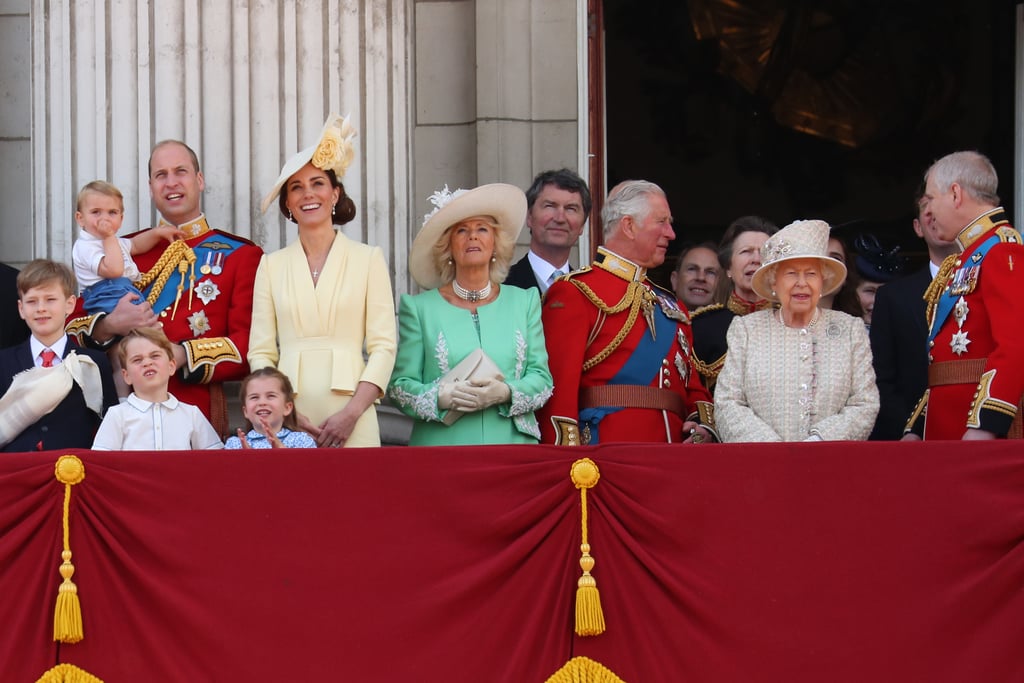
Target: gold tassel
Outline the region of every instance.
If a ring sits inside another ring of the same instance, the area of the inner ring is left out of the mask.
[[[71,579],[75,570],[74,566],[71,562],[72,553],[70,549],[69,534],[69,512],[72,486],[82,481],[85,476],[84,465],[80,459],[73,455],[64,455],[58,459],[55,468],[55,476],[65,487],[62,519],[63,539],[62,563],[58,569],[64,581],[59,586],[54,617],[54,640],[64,643],[77,643],[83,639],[82,614],[76,585]]]
[[[622,679],[609,669],[598,662],[582,656],[572,658],[549,678],[545,683],[625,683]]]
[[[599,470],[594,462],[588,458],[582,458],[573,463],[570,474],[575,487],[580,490],[581,500],[581,522],[582,536],[580,565],[583,573],[578,582],[575,613],[575,632],[580,636],[601,635],[605,630],[605,623],[596,581],[591,574],[595,562],[590,553],[591,548],[588,541],[588,526],[587,489],[594,487],[600,478]]]
[[[46,672],[35,683],[104,683],[101,679],[71,664],[59,664]]]

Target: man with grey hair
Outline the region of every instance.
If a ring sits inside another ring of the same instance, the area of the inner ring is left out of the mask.
[[[663,190],[654,183],[630,179],[613,188],[603,208],[604,242],[593,264],[555,282],[546,294],[542,315],[555,393],[540,413],[542,442],[569,445],[633,441],[672,443],[697,443],[715,438],[711,399],[691,364],[692,337],[688,315],[670,291],[658,287],[647,278],[647,269],[662,265],[669,243],[674,237],[671,213]]]
[[[935,162],[926,173],[923,200],[934,218],[936,234],[943,240],[955,240],[958,252],[946,257],[925,295],[929,328],[928,388],[907,424],[907,438],[978,440],[1004,437],[1021,438],[1021,402],[1024,391],[1024,301],[1019,294],[1024,255],[1020,234],[1010,225],[1006,213],[999,205],[997,175],[989,159],[975,151],[951,153]]]

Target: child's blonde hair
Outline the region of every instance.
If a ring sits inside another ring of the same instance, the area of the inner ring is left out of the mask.
[[[252,372],[242,380],[239,396],[240,401],[244,406],[248,385],[252,380],[260,378],[270,378],[277,379],[281,386],[281,391],[284,396],[285,402],[293,404],[293,411],[283,417],[283,426],[292,431],[299,431],[296,413],[294,409],[295,397],[295,392],[288,376],[276,368],[268,366]],[[246,417],[246,431],[252,430],[254,426],[250,420]]]
[[[170,359],[174,361],[174,355],[173,346],[161,327],[143,327],[141,328],[135,328],[125,334],[118,345],[117,354],[121,367],[127,367],[127,358],[128,354],[127,343],[130,339],[136,338],[145,339],[149,341],[161,349],[165,351]]]
[[[117,187],[110,183],[102,180],[94,180],[85,185],[80,191],[77,196],[76,203],[76,210],[81,211],[84,198],[91,193],[99,194],[119,200],[123,213],[124,207],[123,195]]]

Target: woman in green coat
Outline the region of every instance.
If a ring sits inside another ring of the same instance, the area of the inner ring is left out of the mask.
[[[410,257],[410,274],[425,291],[415,296],[403,295],[400,302],[398,354],[388,394],[401,410],[415,419],[409,445],[538,443],[540,433],[535,413],[551,396],[553,383],[549,372],[537,290],[502,286],[527,209],[524,192],[508,184],[490,184],[470,190],[440,191],[430,197],[434,205],[414,243]]]

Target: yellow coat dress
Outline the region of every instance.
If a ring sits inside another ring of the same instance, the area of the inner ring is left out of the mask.
[[[382,390],[387,387],[394,364],[397,346],[394,303],[389,272],[381,249],[350,240],[340,230],[336,235],[318,282],[315,287],[301,243],[297,240],[279,251],[264,256],[256,273],[248,360],[252,370],[274,365],[290,378],[296,391],[296,409],[317,426],[347,405],[360,380],[372,383]],[[370,408],[362,415],[345,445],[349,447],[375,446],[381,443],[375,409]]]

